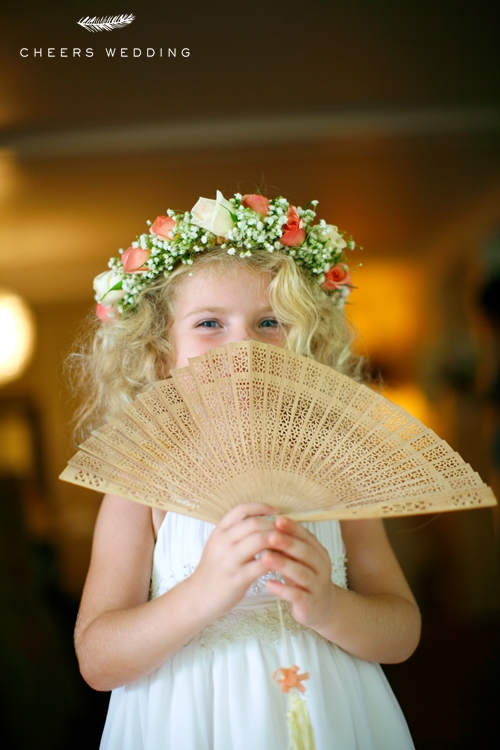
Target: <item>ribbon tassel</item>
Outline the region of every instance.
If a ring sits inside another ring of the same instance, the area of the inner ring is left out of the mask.
[[[305,701],[295,689],[289,694],[289,709],[287,713],[289,730],[289,750],[315,750],[316,747],[313,730]]]
[[[288,694],[288,708],[287,713],[289,737],[289,750],[316,750],[314,734],[306,703],[301,694],[305,693],[306,688],[302,683],[310,677],[307,672],[300,674],[297,664],[286,668],[282,667],[274,672],[273,678],[281,687],[282,692]],[[285,651],[285,658],[289,662],[287,642],[280,599],[278,597],[277,604]]]

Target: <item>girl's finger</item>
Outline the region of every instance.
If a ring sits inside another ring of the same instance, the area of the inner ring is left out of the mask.
[[[257,515],[259,516],[244,517],[246,518],[236,522],[226,530],[224,530],[227,538],[230,543],[235,544],[247,536],[257,532],[267,532],[267,538],[274,528],[273,522],[266,516]],[[268,546],[266,542],[264,547]]]
[[[275,520],[275,525],[278,530],[302,540],[319,550],[323,548],[317,537],[307,530],[303,525],[296,521],[285,516],[278,516]]]
[[[279,598],[292,604],[301,604],[310,596],[308,592],[300,588],[286,585],[274,580],[270,580],[266,582],[266,587],[271,593]]]
[[[232,545],[230,552],[232,558],[235,564],[240,565],[246,563],[262,553],[266,553],[268,549],[268,542],[269,530],[262,530],[246,535],[241,539]]]
[[[275,552],[270,551],[266,551],[262,557],[264,563],[272,570],[278,571],[289,580],[293,582],[293,585],[307,591],[311,592],[317,577],[311,569],[302,563]]]
[[[262,560],[263,559],[254,559],[244,565],[242,574],[244,578],[244,584],[247,589],[259,578],[267,572],[267,568]]]
[[[244,503],[236,506],[227,513],[218,524],[218,528],[222,529],[226,529],[245,518],[252,516],[269,516],[274,515],[279,511],[269,504],[261,503]]]
[[[269,535],[269,541],[268,546],[270,550],[276,550],[283,553],[287,556],[300,562],[308,567],[316,573],[321,571],[323,560],[319,550],[314,547],[308,541],[302,541],[295,537],[278,531],[275,531]]]
[[[319,541],[316,536],[303,527],[301,524],[285,516],[279,516],[275,521],[275,525],[278,530],[291,536],[301,540],[317,551],[319,563],[322,568],[325,562],[331,566],[331,561],[328,553],[324,546]]]

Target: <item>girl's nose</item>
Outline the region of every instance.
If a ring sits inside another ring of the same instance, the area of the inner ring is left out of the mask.
[[[251,326],[246,324],[242,322],[233,327],[231,334],[231,341],[245,341],[253,339],[254,335]]]

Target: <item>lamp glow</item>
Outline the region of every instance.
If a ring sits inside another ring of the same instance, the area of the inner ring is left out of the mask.
[[[21,375],[32,354],[34,346],[34,323],[32,315],[29,309],[22,299],[13,293],[0,289],[0,385],[15,379]]]
[[[359,282],[355,273],[352,282],[360,288],[349,300],[346,310],[346,314],[360,334],[361,340],[371,355],[377,355],[379,359],[385,361],[404,358],[413,350],[426,332],[426,315],[428,304],[426,280],[421,268],[409,262],[387,260],[383,261],[371,260],[359,270]]]

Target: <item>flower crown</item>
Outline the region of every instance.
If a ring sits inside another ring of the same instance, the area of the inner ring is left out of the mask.
[[[356,248],[352,237],[345,241],[343,232],[321,220],[314,225],[316,201],[311,201],[305,209],[293,206],[283,197],[269,199],[259,194],[243,195],[237,193],[227,201],[218,190],[215,201],[201,197],[190,212],[178,213],[169,209],[166,216],[158,216],[153,223],[149,222],[150,231],[139,236],[127,250],[120,250],[120,256],[109,259],[110,270],[97,276],[94,281],[97,316],[104,322],[111,323],[137,305],[140,293],[160,275],[168,276],[178,264],[192,265],[196,255],[218,244],[230,255],[251,256],[256,249],[287,254],[315,280],[325,292],[332,294],[338,306],[342,308],[351,290],[350,272],[346,263],[345,250]]]

